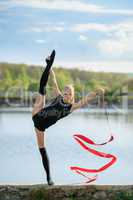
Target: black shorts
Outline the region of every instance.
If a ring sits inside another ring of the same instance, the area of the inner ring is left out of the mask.
[[[32,119],[34,123],[34,125],[38,130],[43,131],[57,122],[57,118],[56,118],[52,116],[45,116],[45,114],[43,111],[43,116],[40,110],[39,112],[35,114],[32,118]]]
[[[32,119],[34,123],[34,127],[38,129],[40,131],[45,131],[45,128],[43,123],[41,123],[41,121],[38,115],[38,113],[36,114],[32,117]]]

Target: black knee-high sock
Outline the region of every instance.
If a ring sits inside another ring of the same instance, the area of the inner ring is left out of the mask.
[[[46,63],[47,63],[46,67],[42,75],[40,80],[39,93],[43,95],[46,94],[46,84],[47,84],[50,71],[50,67],[51,68],[54,61],[55,54],[55,50],[53,50],[49,58],[50,59],[46,59]]]
[[[46,172],[47,177],[47,181],[49,181],[51,179],[50,174],[50,167],[48,155],[45,147],[41,147],[43,148],[39,148],[40,153],[42,158],[42,162],[45,170]]]
[[[46,94],[46,86],[48,79],[49,75],[49,71],[50,69],[48,65],[47,65],[44,71],[40,80],[39,91],[40,94],[42,95]]]

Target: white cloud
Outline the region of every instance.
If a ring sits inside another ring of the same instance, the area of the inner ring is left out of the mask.
[[[133,51],[133,36],[132,38],[122,39],[123,38],[117,39],[113,39],[101,40],[98,45],[98,47],[103,54],[108,55],[111,57],[115,57],[124,56],[124,57],[131,56]],[[133,59],[133,56],[132,57]]]
[[[38,39],[34,41],[39,44],[43,44],[47,42],[46,41],[41,39]]]
[[[101,10],[102,8],[103,7],[91,4],[87,4],[80,1],[72,0],[74,1],[62,0],[56,0],[52,1],[42,0],[44,1],[40,0],[12,0],[12,2],[17,3],[15,4],[27,6],[35,8],[42,8],[58,10],[74,11],[91,12],[97,12]]]
[[[121,56],[125,53],[124,57],[128,57],[129,54],[130,58],[132,57],[130,55],[133,51],[133,21],[129,20],[131,21],[124,21],[119,23],[111,24],[100,24],[96,23],[78,24],[74,25],[71,27],[66,27],[65,23],[63,22],[54,23],[50,22],[39,22],[38,24],[34,25],[33,25],[24,31],[25,32],[34,32],[38,33],[45,32],[61,32],[66,31],[81,32],[81,33],[94,30],[98,32],[103,32],[105,35],[105,37],[96,42],[96,48],[98,48],[102,54],[106,54],[104,55],[109,57],[116,58]],[[88,37],[83,34],[80,34],[78,40],[83,41],[87,41]]]
[[[93,23],[88,23],[86,24],[77,24],[72,27],[71,26],[71,31],[76,32],[86,32],[90,30],[93,30],[101,32],[108,32],[111,28],[112,30],[112,26],[110,25],[103,24]]]
[[[127,54],[131,54],[133,51],[133,21],[129,20],[131,21],[124,21],[119,23],[111,24],[103,24],[93,23],[81,24],[77,24],[70,28],[70,31],[84,33],[84,32],[93,31],[101,32],[105,34],[105,38],[100,40],[97,44],[98,49],[104,54],[106,55],[110,55],[112,57],[118,57],[124,54],[125,54],[126,57]]]
[[[98,47],[102,53],[107,54],[105,55],[109,54],[111,56],[115,57],[120,56],[125,54],[125,56],[133,52],[133,22],[125,22],[114,26],[116,27],[111,30],[110,31],[110,37],[107,39],[103,39],[98,43]]]
[[[88,40],[88,38],[86,36],[82,35],[80,35],[79,38],[79,40],[84,41]]]
[[[116,57],[121,56],[126,50],[127,52],[127,44],[126,46],[125,42],[121,41],[118,41],[114,39],[108,39],[106,40],[101,40],[98,45],[99,48],[102,53],[110,55],[110,57],[113,56],[111,57]]]
[[[63,32],[65,30],[63,26],[61,25],[60,25],[56,24],[58,25],[51,23],[47,24],[44,24],[46,25],[42,24],[32,25],[32,26],[27,28],[27,29],[20,31],[23,32],[33,32],[37,33],[48,32]]]
[[[120,30],[130,32],[128,31],[133,31],[133,21],[126,21],[124,22],[112,24],[108,24],[92,23],[80,24],[76,24],[72,27],[70,29],[71,31],[78,32],[86,32],[92,30],[102,32],[106,32],[104,33],[116,31]]]
[[[28,6],[34,8],[42,8],[56,10],[74,11],[83,12],[93,13],[102,14],[120,15],[129,16],[133,16],[133,10],[125,9],[112,9],[98,5],[87,3],[83,2],[79,0],[78,1],[74,0],[73,1],[63,0],[55,0],[51,1],[45,0],[11,0],[11,2],[17,4],[15,5],[19,5]]]

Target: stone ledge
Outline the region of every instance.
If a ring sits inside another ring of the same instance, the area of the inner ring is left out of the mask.
[[[127,185],[123,186],[117,185],[80,185],[76,186],[70,185],[63,185],[49,186],[44,184],[40,184],[36,185],[0,185],[0,200],[133,200],[133,185]]]

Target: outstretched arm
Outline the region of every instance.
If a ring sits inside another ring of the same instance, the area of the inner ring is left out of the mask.
[[[58,86],[58,85],[54,71],[53,71],[51,68],[50,73],[52,79],[53,85],[53,89],[56,96],[61,95],[61,92]]]
[[[96,90],[97,91],[92,92],[84,97],[79,101],[78,102],[73,104],[71,108],[71,112],[82,107],[83,106],[87,105],[89,103],[98,95],[104,95],[104,91],[105,92],[103,88],[100,88]]]

